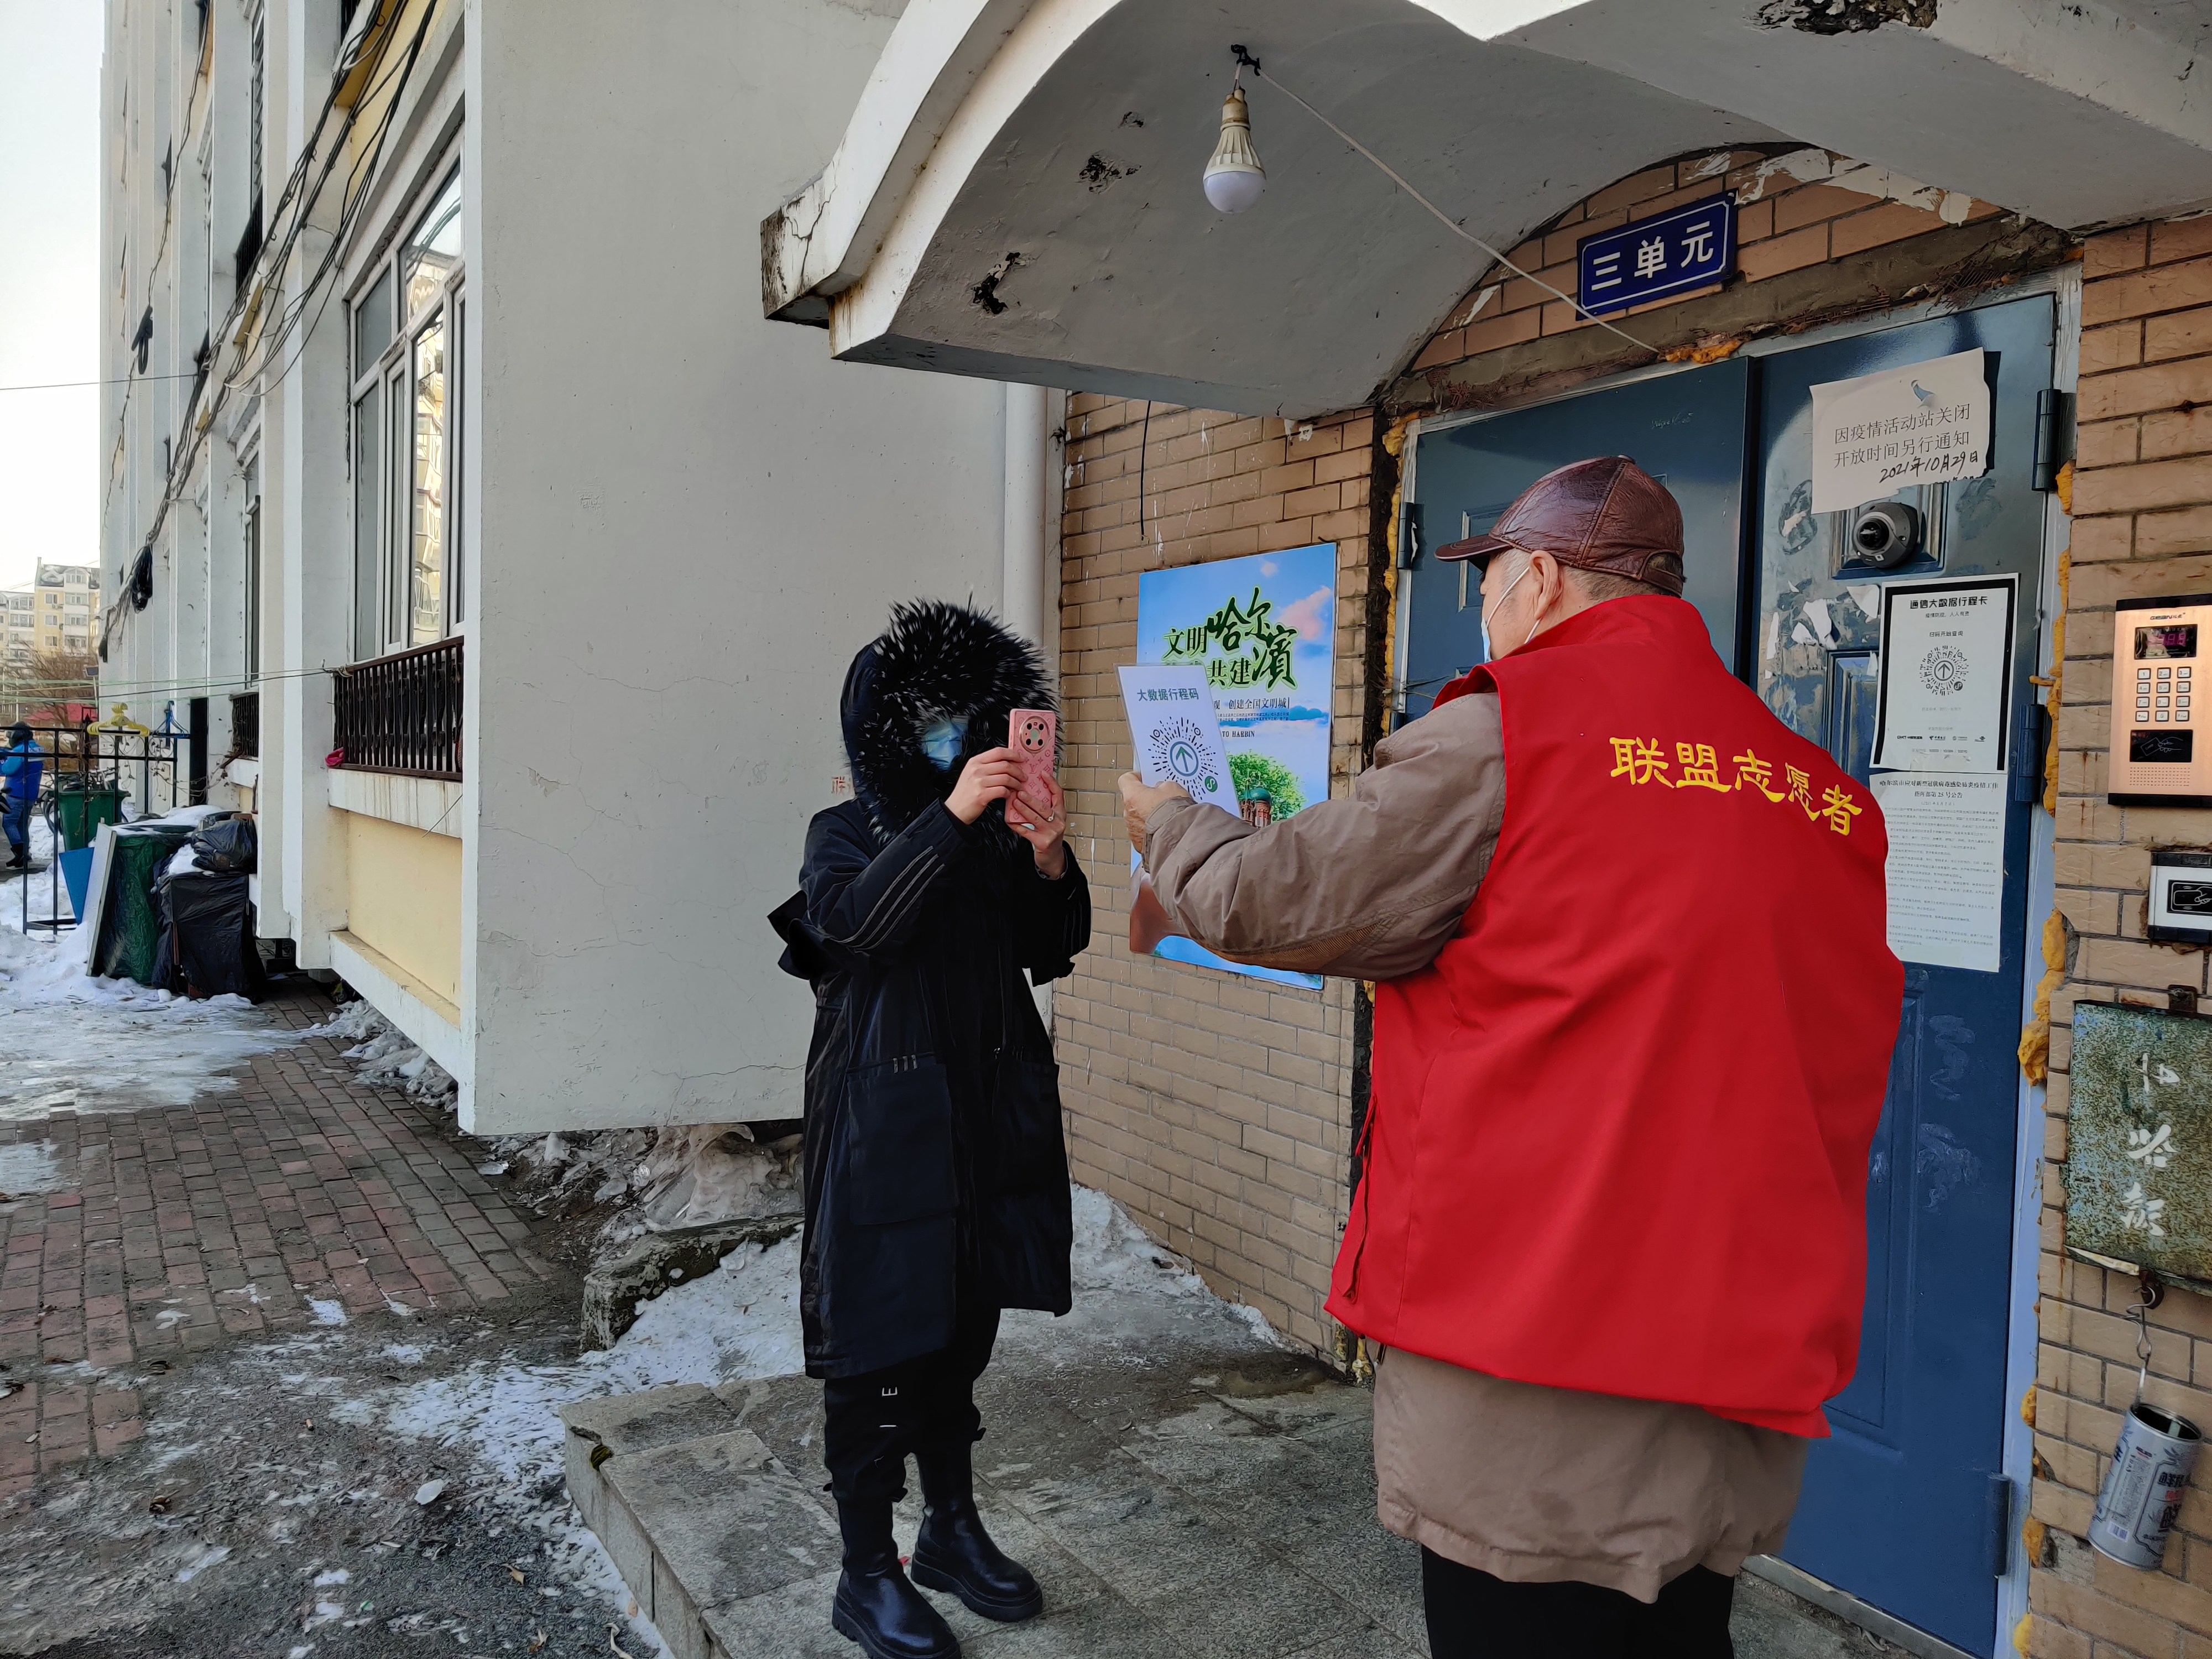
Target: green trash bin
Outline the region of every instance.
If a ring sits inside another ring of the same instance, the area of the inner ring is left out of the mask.
[[[55,804],[64,850],[77,850],[91,845],[99,825],[120,823],[124,791],[110,784],[88,787],[61,782],[55,787]]]
[[[100,936],[94,955],[94,971],[103,977],[123,977],[153,986],[161,925],[155,892],[157,881],[177,851],[187,844],[193,825],[155,822],[120,831],[114,838]]]

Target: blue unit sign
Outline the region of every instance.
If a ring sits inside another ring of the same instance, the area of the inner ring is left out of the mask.
[[[1736,250],[1735,202],[1732,195],[1725,193],[1585,239],[1577,245],[1580,303],[1589,313],[1602,314],[1716,283],[1734,271]]]

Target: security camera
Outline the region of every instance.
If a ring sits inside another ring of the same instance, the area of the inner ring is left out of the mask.
[[[1875,503],[1863,508],[1850,529],[1852,562],[1881,568],[1891,568],[1903,562],[1918,549],[1923,520],[1917,508],[1893,501]]]

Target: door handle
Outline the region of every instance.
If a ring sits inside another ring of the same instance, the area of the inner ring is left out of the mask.
[[[2000,1473],[1989,1475],[1988,1493],[1988,1536],[1990,1549],[1988,1569],[1990,1577],[2003,1577],[2008,1563],[2012,1532],[2011,1519],[2015,1486],[2010,1478]]]
[[[2073,400],[2069,395],[2050,388],[2038,392],[2032,488],[2038,492],[2049,492],[2056,489],[2057,475],[2063,464],[2066,429]]]
[[[2020,725],[2010,769],[2012,781],[2011,800],[2016,804],[2030,804],[2041,799],[2044,767],[2050,738],[2050,713],[2039,698],[2023,699]]]

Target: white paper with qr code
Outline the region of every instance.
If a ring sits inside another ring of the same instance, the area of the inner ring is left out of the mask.
[[[1194,799],[1237,813],[1236,797],[1206,672],[1201,665],[1122,667],[1119,671],[1125,707],[1134,744],[1134,768],[1147,784],[1174,782],[1184,787]]]

